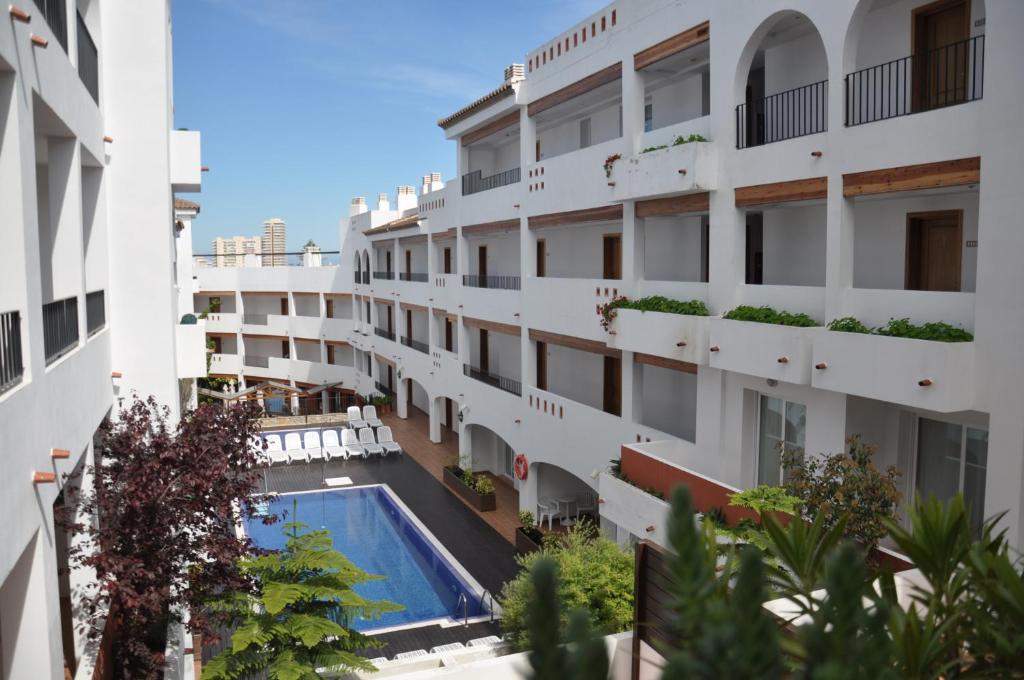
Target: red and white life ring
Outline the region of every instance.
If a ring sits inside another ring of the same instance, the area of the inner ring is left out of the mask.
[[[528,473],[528,462],[526,456],[521,453],[515,456],[514,463],[514,471],[517,479],[523,481],[527,479]]]

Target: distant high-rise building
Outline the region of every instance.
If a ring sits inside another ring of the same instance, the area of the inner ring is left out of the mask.
[[[213,240],[212,247],[212,255],[215,256],[213,266],[220,267],[236,267],[245,266],[245,254],[260,255],[263,250],[263,238],[258,236],[253,237],[236,236],[227,238],[218,237]]]
[[[286,223],[278,218],[272,218],[264,221],[264,234],[262,238],[263,266],[283,266],[287,264],[286,247]]]

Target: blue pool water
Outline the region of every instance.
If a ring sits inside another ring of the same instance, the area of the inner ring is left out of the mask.
[[[482,614],[479,597],[398,506],[382,486],[365,487],[281,496],[269,505],[270,512],[280,515],[286,511],[288,521],[298,520],[313,529],[325,528],[331,531],[334,547],[364,571],[386,578],[356,586],[355,591],[365,598],[389,600],[405,606],[404,611],[387,613],[376,619],[363,619],[349,624],[358,631],[404,625],[431,619],[463,616],[462,606],[458,604],[460,594],[465,594],[469,602],[469,616]],[[267,526],[256,520],[249,520],[246,529],[256,546],[269,549],[282,549],[286,542],[281,523]],[[298,504],[293,516],[293,502]]]

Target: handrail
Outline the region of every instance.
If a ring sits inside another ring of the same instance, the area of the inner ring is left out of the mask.
[[[498,289],[509,290],[520,290],[521,284],[521,280],[519,275],[489,275],[463,274],[463,285],[469,287]]]
[[[736,147],[741,149],[827,131],[827,79],[740,104],[736,108]]]
[[[462,195],[469,195],[520,182],[521,172],[519,166],[505,171],[500,172],[484,177],[481,170],[473,171],[462,176]]]
[[[481,611],[483,610],[485,597],[490,599],[490,608],[489,606],[490,622],[493,623],[494,621],[494,599],[492,594],[485,588],[481,595],[480,600],[480,605]]]
[[[459,599],[456,604],[456,613],[458,608],[459,604],[463,604],[464,612],[464,627],[468,628],[468,598],[464,592],[459,594]]]

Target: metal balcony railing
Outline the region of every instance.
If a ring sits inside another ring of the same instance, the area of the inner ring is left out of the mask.
[[[463,286],[482,288],[490,288],[510,290],[520,290],[521,283],[519,275],[485,275],[485,276],[465,274],[463,277]]]
[[[89,337],[105,327],[105,295],[103,290],[90,292],[86,294],[86,308],[87,334]]]
[[[99,104],[99,81],[98,52],[97,47],[80,13],[77,13],[77,42],[78,70],[80,78],[95,102]]]
[[[35,4],[43,17],[65,52],[67,51],[67,40],[68,36],[67,23],[67,5],[66,0],[34,0]]]
[[[484,372],[472,367],[468,364],[464,364],[464,374],[469,377],[510,393],[521,396],[522,390],[520,381]]]
[[[0,313],[0,394],[4,393],[21,382],[24,371],[22,352],[19,310]]]
[[[268,321],[268,314],[250,313],[245,313],[243,316],[243,324],[260,325],[267,325]]]
[[[984,80],[984,34],[972,38],[856,71],[845,76],[846,104],[845,125],[853,126],[982,99]]]
[[[401,344],[410,347],[423,353],[429,353],[429,344],[404,336],[400,338]]]
[[[44,340],[44,349],[45,363],[49,365],[76,347],[79,340],[79,321],[77,295],[42,305]]]
[[[394,280],[395,276],[393,271],[375,271],[372,273],[373,279]]]
[[[390,387],[379,381],[375,381],[375,389],[382,394],[392,399],[393,401],[395,395],[394,390]]]
[[[269,357],[256,355],[243,355],[243,365],[264,368],[269,368]]]
[[[789,90],[738,105],[736,109],[736,130],[737,148],[741,149],[827,131],[827,80]]]
[[[364,271],[363,273],[362,271],[362,283],[365,284],[369,284],[370,282],[370,274],[368,271]]]
[[[504,186],[520,182],[521,175],[520,168],[517,167],[512,169],[497,173],[486,177],[482,176],[482,171],[478,170],[473,172],[468,173],[462,176],[462,195],[468,195]]]
[[[409,272],[399,273],[399,279],[403,281],[423,282],[427,282],[428,278],[428,274],[426,273]]]
[[[354,283],[358,284],[361,283],[361,272],[354,272]]]
[[[394,332],[379,328],[375,327],[374,330],[376,335],[389,340],[394,341],[396,336]]]

